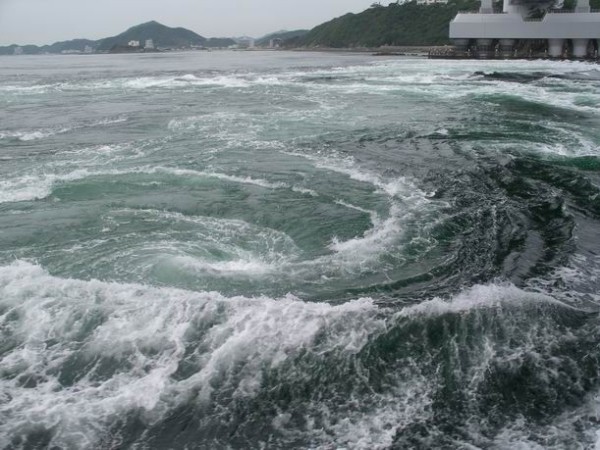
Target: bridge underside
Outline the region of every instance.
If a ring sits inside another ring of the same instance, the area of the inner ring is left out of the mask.
[[[600,40],[600,13],[590,12],[548,13],[541,19],[528,19],[517,13],[501,13],[481,12],[479,13],[459,13],[450,25],[450,37],[455,44],[457,52],[485,58],[495,55],[510,57],[515,52],[515,44],[525,40],[546,42],[545,51],[549,57],[564,57],[587,58],[597,56],[597,51]]]

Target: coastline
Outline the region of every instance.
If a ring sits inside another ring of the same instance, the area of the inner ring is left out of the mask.
[[[427,57],[430,51],[433,46],[384,46],[382,47],[355,47],[351,48],[321,47],[309,47],[287,48],[279,49],[277,50],[300,52],[320,52],[343,53],[371,53],[377,56],[420,56]]]

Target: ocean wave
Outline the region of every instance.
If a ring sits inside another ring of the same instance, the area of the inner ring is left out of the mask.
[[[509,307],[520,308],[542,304],[568,309],[574,308],[546,294],[538,292],[528,292],[509,283],[501,283],[499,284],[476,285],[467,289],[447,300],[437,297],[409,307],[402,309],[398,316],[406,317],[425,316],[438,316],[444,314],[458,314],[480,309]]]
[[[368,214],[373,225],[362,234],[346,240],[341,240],[334,235],[328,247],[335,254],[320,257],[313,262],[318,266],[322,264],[337,266],[342,265],[344,272],[354,266],[363,266],[385,254],[392,248],[397,248],[404,235],[404,232],[417,217],[431,214],[447,204],[432,200],[432,195],[419,189],[411,179],[401,176],[390,178],[384,177],[377,173],[361,167],[350,157],[341,157],[307,154],[284,150],[284,154],[309,160],[317,169],[338,173],[348,177],[352,180],[371,185],[377,193],[382,194],[388,198],[389,205],[386,218],[374,211],[365,209],[341,200],[334,201],[339,205]]]
[[[237,88],[250,86],[248,80],[241,76],[221,75],[205,77],[198,77],[192,74],[186,74],[179,76],[152,76],[106,79],[96,79],[77,81],[65,81],[54,83],[34,85],[30,86],[24,85],[0,85],[0,93],[23,95],[35,95],[76,91],[98,91],[120,89],[134,90],[183,88],[193,86],[208,87],[212,86],[228,88],[233,87]]]
[[[58,135],[68,133],[75,130],[105,126],[108,126],[125,122],[129,120],[125,115],[112,118],[105,118],[100,120],[87,122],[77,123],[63,127],[49,128],[33,130],[4,131],[0,132],[0,139],[8,139],[21,141],[25,142],[39,140]]]
[[[0,203],[17,202],[43,199],[51,194],[53,187],[56,183],[80,180],[91,177],[112,176],[122,176],[130,174],[152,175],[161,174],[173,175],[180,177],[189,177],[212,178],[228,182],[252,185],[267,189],[288,189],[304,195],[319,196],[314,190],[281,182],[271,182],[263,179],[246,176],[240,176],[208,171],[159,166],[145,166],[129,168],[101,170],[95,169],[78,169],[68,173],[34,174],[26,174],[10,179],[0,181]]]
[[[402,231],[401,212],[397,206],[391,206],[389,213],[389,217],[384,220],[380,220],[378,216],[371,216],[373,226],[366,231],[362,236],[356,237],[345,241],[341,241],[334,237],[329,246],[330,249],[339,254],[344,254],[348,257],[355,258],[357,262],[362,263],[370,256],[378,255],[385,251],[395,241],[401,236]]]
[[[275,369],[309,347],[312,353],[334,349],[350,354],[360,351],[372,333],[384,328],[384,320],[371,300],[359,300],[337,306],[320,303],[305,303],[291,296],[279,299],[234,297],[226,298],[217,293],[205,293],[151,288],[140,285],[71,280],[54,277],[38,266],[23,262],[0,267],[1,317],[9,333],[12,349],[2,358],[2,391],[10,396],[0,404],[0,443],[5,446],[10,438],[39,429],[54,430],[49,445],[74,447],[97,446],[114,421],[138,410],[144,426],[150,426],[193,398],[195,402],[209,402],[220,383],[230,384],[238,397],[254,396],[261,387],[262,367]],[[189,361],[197,368],[191,372],[184,370]],[[334,327],[338,332],[322,334]]]
[[[296,297],[227,297],[215,292],[197,292],[140,285],[58,278],[33,263],[18,261],[0,268],[0,318],[9,347],[2,357],[0,385],[4,397],[0,405],[0,444],[5,447],[14,436],[48,432],[48,445],[75,447],[104,445],[115,431],[111,427],[134,420],[149,432],[184,408],[208,410],[216,403],[225,408],[265,396],[265,385],[275,394],[282,385],[303,387],[303,377],[307,377],[322,399],[313,403],[311,396],[297,399],[298,405],[268,412],[274,432],[285,442],[312,442],[315,447],[355,445],[365,448],[388,448],[398,439],[434,436],[439,424],[431,413],[436,393],[446,383],[433,368],[458,363],[455,382],[467,390],[466,403],[479,412],[476,393],[485,394],[487,378],[504,365],[524,365],[543,337],[548,352],[556,351],[562,333],[554,331],[551,318],[530,329],[523,328],[530,307],[554,308],[571,309],[543,294],[529,293],[506,283],[474,286],[447,300],[435,299],[396,310],[377,306],[372,299],[362,298],[338,305],[304,302]],[[368,370],[389,372],[390,380],[377,389],[370,383]],[[563,356],[548,354],[535,361],[548,374]],[[475,425],[462,435],[467,442],[488,442]],[[323,360],[355,378],[344,381],[327,372]],[[318,427],[298,426],[289,414],[306,412],[305,422],[318,421]],[[464,326],[475,334],[458,349]],[[336,398],[336,408],[324,412],[329,394]],[[415,433],[410,427],[427,424],[427,434]],[[520,340],[504,342],[501,337],[512,332]],[[449,335],[439,342],[433,330]],[[526,436],[514,437],[513,443],[526,442]],[[450,315],[444,327],[437,320]],[[438,352],[452,360],[433,358]],[[344,395],[346,381],[352,383]],[[494,439],[503,442],[502,433]],[[495,325],[484,329],[482,323]]]
[[[54,174],[26,175],[6,180],[0,180],[0,203],[6,203],[19,202],[43,199],[49,196],[55,183],[63,181],[73,181],[82,179],[97,174],[87,169],[79,169],[66,174]]]
[[[350,179],[372,185],[381,192],[386,194],[391,197],[395,197],[400,198],[408,196],[413,197],[422,197],[424,202],[427,201],[427,195],[420,191],[413,181],[401,175],[390,180],[384,178],[379,174],[373,172],[358,166],[352,157],[341,157],[309,154],[292,151],[282,151],[282,153],[292,156],[306,159],[314,163],[315,167],[321,169],[347,175]]]

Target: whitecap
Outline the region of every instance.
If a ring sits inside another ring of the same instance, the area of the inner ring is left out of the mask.
[[[170,288],[153,288],[141,285],[72,280],[54,277],[39,266],[21,261],[0,268],[0,304],[3,312],[0,317],[13,343],[11,350],[3,355],[1,367],[4,375],[0,380],[0,391],[9,394],[0,405],[0,445],[6,446],[11,437],[41,429],[53,429],[53,437],[47,445],[65,447],[97,447],[102,434],[116,420],[136,410],[145,426],[160,420],[195,395],[197,402],[209,401],[216,385],[226,383],[236,397],[254,396],[260,388],[264,367],[275,368],[306,349],[317,353],[334,350],[352,355],[361,350],[372,335],[385,330],[385,320],[371,300],[362,299],[335,306],[324,303],[306,303],[291,295],[277,299],[262,297],[225,297],[217,293],[187,291]],[[85,369],[88,373],[69,382],[60,381],[60,373],[74,362],[97,361],[120,361],[118,371],[103,374],[100,366],[92,364]],[[198,364],[198,369],[184,377],[175,375],[183,362]],[[18,381],[24,377],[34,377],[36,383],[26,387]],[[197,350],[189,354],[186,350],[192,343]]]
[[[33,130],[21,130],[0,132],[0,139],[14,139],[25,142],[39,140],[57,135],[68,133],[75,130],[86,128],[91,128],[112,125],[122,123],[127,121],[129,117],[123,116],[117,116],[119,117],[105,118],[95,121],[77,123],[61,127],[49,128]]]
[[[521,307],[525,305],[546,304],[567,308],[571,307],[543,293],[525,291],[509,283],[495,283],[484,285],[476,285],[465,290],[454,296],[449,301],[438,297],[403,309],[399,314],[404,317],[417,316],[433,316],[451,313],[462,313],[477,309],[498,308],[505,306],[511,306]]]

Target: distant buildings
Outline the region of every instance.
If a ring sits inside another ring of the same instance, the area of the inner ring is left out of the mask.
[[[144,48],[148,50],[152,50],[155,48],[154,43],[152,39],[147,39],[145,42]]]
[[[140,47],[140,41],[138,40],[132,40],[128,42],[128,46],[131,47]]]
[[[448,0],[417,0],[417,5],[424,5],[443,4],[447,4],[448,2]]]
[[[84,49],[83,53],[88,54],[94,53],[93,52],[93,48],[91,46],[87,45],[84,48]]]

